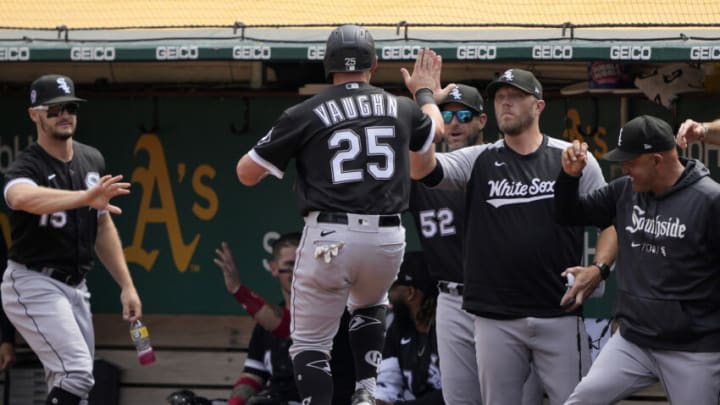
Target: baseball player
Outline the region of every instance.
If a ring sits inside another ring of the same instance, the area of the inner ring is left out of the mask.
[[[15,329],[2,308],[0,306],[0,372],[8,370],[16,361],[15,346]],[[3,275],[6,268],[7,262],[7,245],[4,236],[0,231],[0,266]]]
[[[444,405],[441,387],[435,317],[435,311],[437,292],[436,283],[430,278],[423,252],[406,252],[397,278],[388,293],[393,312],[392,322],[389,327],[383,352],[383,359],[379,369],[378,380],[377,405],[408,404]]]
[[[574,141],[562,155],[562,170],[556,182],[556,213],[558,221],[565,224],[589,224],[603,227],[613,223],[618,231],[617,290],[614,318],[620,327],[600,352],[589,373],[575,389],[566,404],[610,404],[659,380],[663,385],[671,404],[720,404],[720,251],[720,185],[709,177],[709,171],[699,160],[679,158],[672,128],[665,122],[653,116],[640,116],[629,121],[620,131],[617,148],[604,155],[605,160],[622,163],[624,175],[589,195],[578,196],[578,179],[588,161],[587,145]]]
[[[5,173],[4,197],[9,208],[12,239],[7,269],[2,282],[2,304],[9,319],[43,364],[48,388],[47,404],[78,404],[87,397],[93,385],[94,335],[85,276],[92,267],[93,249],[121,289],[122,316],[125,320],[133,321],[142,317],[141,303],[124,259],[120,239],[110,214],[121,214],[120,208],[109,203],[113,197],[129,193],[129,183],[121,182],[122,176],[106,175],[104,158],[97,149],[73,140],[80,100],[76,97],[72,80],[62,75],[44,75],[31,84],[29,116],[37,127],[37,142],[29,146],[10,166]]]
[[[352,404],[374,404],[373,396],[384,339],[384,322],[388,289],[396,277],[405,249],[405,232],[398,214],[406,209],[409,195],[409,151],[426,151],[443,132],[443,121],[434,99],[433,89],[440,71],[441,58],[431,50],[420,50],[412,74],[402,68],[406,85],[415,97],[417,105],[407,98],[394,96],[368,83],[377,63],[374,41],[366,29],[353,25],[343,25],[333,30],[327,41],[324,62],[325,71],[333,86],[284,112],[267,133],[237,164],[237,175],[244,185],[253,186],[269,173],[281,179],[291,158],[296,158],[298,203],[305,222],[292,285],[291,326],[292,345],[290,349],[299,390],[305,404],[330,404],[332,381],[328,358],[339,320],[346,306],[352,315],[349,334],[356,367],[356,390]]]
[[[481,401],[477,372],[472,315],[462,309],[463,279],[462,260],[465,213],[465,192],[430,188],[417,181],[412,181],[409,210],[419,231],[419,237],[431,276],[438,281],[439,296],[437,300],[438,348],[441,360],[440,365],[445,403],[459,405],[479,405]],[[444,141],[450,151],[469,146],[483,143],[483,129],[487,122],[487,116],[484,112],[484,103],[479,91],[474,87],[462,84],[458,84],[439,105],[445,124]],[[536,405],[542,402],[543,392],[537,376],[533,371],[523,389],[523,404]]]
[[[284,301],[280,307],[266,303],[264,299],[245,287],[241,282],[234,257],[227,243],[223,242],[220,248],[216,250],[216,257],[214,261],[222,270],[227,291],[241,304],[257,323],[252,335],[243,373],[234,385],[228,405],[260,404],[267,405],[284,403],[291,400],[298,404],[298,394],[294,380],[292,363],[289,355],[290,337],[290,301],[291,283],[297,248],[300,240],[300,233],[288,233],[280,236],[272,245],[272,259],[269,263],[271,274],[278,280]],[[349,315],[345,311],[340,324],[345,326],[345,330],[341,327],[333,341],[331,365],[334,371],[333,380],[335,386],[333,404],[347,404],[354,390],[354,376],[353,361],[350,355],[347,328],[349,324]]]
[[[463,308],[474,315],[474,337],[482,403],[496,405],[516,405],[522,402],[522,387],[530,371],[531,360],[552,405],[563,404],[591,363],[587,336],[581,317],[581,304],[585,297],[585,285],[599,276],[601,264],[579,267],[583,251],[583,227],[564,227],[554,223],[553,186],[560,168],[559,156],[568,143],[543,134],[539,127],[539,117],[545,106],[540,83],[531,72],[510,68],[488,86],[488,95],[494,99],[497,123],[504,137],[495,143],[462,148],[452,152],[436,154],[432,147],[425,153],[412,155],[412,176],[423,181],[426,185],[466,191]],[[592,159],[581,180],[582,192],[588,192],[605,184],[597,161]],[[613,230],[609,229],[601,234],[595,259],[606,263],[614,259]],[[561,273],[570,267],[576,276],[576,288],[584,287],[575,297],[576,302],[563,309],[566,289]]]

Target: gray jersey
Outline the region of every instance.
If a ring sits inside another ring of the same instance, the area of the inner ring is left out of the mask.
[[[552,317],[568,315],[558,304],[565,291],[564,279],[559,275],[568,267],[579,265],[582,257],[584,228],[580,226],[568,227],[556,224],[554,218],[554,184],[561,167],[561,153],[570,143],[544,135],[542,143],[536,151],[527,155],[521,155],[507,147],[503,139],[491,144],[468,147],[437,155],[437,161],[444,174],[437,187],[466,191],[468,208],[466,213],[465,244],[473,249],[465,249],[463,268],[465,284],[463,308],[475,314],[498,319],[508,319],[526,317]],[[586,193],[603,186],[605,182],[596,159],[589,154],[589,161],[580,182],[580,193]],[[574,314],[582,312],[580,307]],[[426,180],[431,182],[432,174]]]

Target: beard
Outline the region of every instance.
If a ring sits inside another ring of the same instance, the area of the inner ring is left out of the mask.
[[[500,130],[504,135],[509,136],[516,136],[522,133],[526,130],[532,125],[533,119],[532,115],[525,115],[520,117],[516,120],[509,122],[501,122],[498,126]]]
[[[56,127],[48,122],[46,119],[41,119],[41,126],[44,132],[49,135],[52,139],[64,141],[72,137],[75,131],[75,126],[71,121],[72,128],[70,131],[66,131],[62,132],[58,131]],[[58,125],[68,121],[60,121],[55,124]]]
[[[415,327],[415,323],[413,318],[409,306],[402,300],[392,301],[392,308],[394,316],[393,320],[401,330]]]

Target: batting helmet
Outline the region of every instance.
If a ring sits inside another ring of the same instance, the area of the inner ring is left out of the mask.
[[[327,40],[324,61],[324,66],[326,78],[330,79],[331,73],[338,72],[361,72],[370,70],[376,61],[376,57],[374,41],[370,33],[365,28],[355,25],[342,25],[332,31]]]

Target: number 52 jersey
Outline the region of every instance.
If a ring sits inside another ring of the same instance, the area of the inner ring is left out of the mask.
[[[310,211],[327,211],[369,214],[393,214],[407,210],[410,188],[409,165],[409,150],[425,152],[431,146],[435,128],[431,119],[408,97],[399,97],[366,83],[351,82],[333,86],[313,97],[286,110],[249,153],[250,157],[276,177],[282,178],[290,160],[295,156],[297,172],[296,193],[301,214],[305,215]]]

